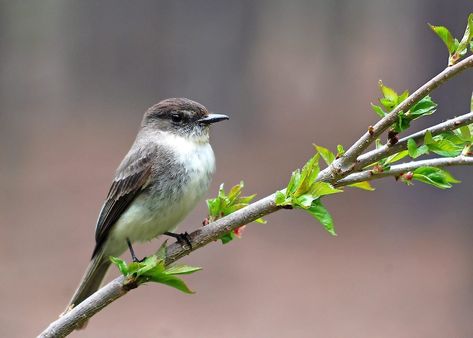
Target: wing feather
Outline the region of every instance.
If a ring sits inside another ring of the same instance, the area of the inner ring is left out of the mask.
[[[154,150],[144,153],[139,151],[132,151],[127,155],[118,169],[114,180],[111,186],[105,202],[102,208],[97,222],[95,234],[96,244],[92,257],[97,253],[105,241],[109,232],[113,226],[135,198],[147,185],[151,173],[152,163],[152,159],[155,154]]]

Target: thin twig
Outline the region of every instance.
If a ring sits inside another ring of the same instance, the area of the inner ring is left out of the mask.
[[[473,54],[458,63],[445,69],[418,89],[392,111],[375,124],[372,128],[357,140],[345,153],[345,154],[331,164],[331,165],[321,172],[319,179],[323,181],[327,181],[333,183],[337,180],[348,175],[353,171],[356,160],[369,146],[373,142],[396,121],[398,114],[402,111],[406,112],[416,103],[448,80],[462,71],[473,66]]]
[[[367,170],[357,173],[351,174],[335,183],[335,187],[345,186],[350,184],[378,179],[389,176],[398,176],[404,173],[415,170],[420,167],[427,166],[436,167],[440,168],[450,166],[469,165],[473,165],[473,157],[461,156],[455,157],[439,158],[417,161],[413,161],[401,164],[391,166],[389,170],[374,174],[372,170]]]
[[[384,145],[379,148],[366,153],[359,156],[353,171],[360,170],[368,165],[376,162],[381,159],[407,149],[407,143],[409,139],[413,139],[417,145],[421,144],[427,131],[430,131],[433,136],[440,134],[444,132],[454,130],[466,125],[473,123],[473,112],[462,115],[439,124],[425,129],[403,138],[397,143],[393,145]]]

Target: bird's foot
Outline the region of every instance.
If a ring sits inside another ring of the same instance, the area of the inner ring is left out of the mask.
[[[176,242],[180,243],[182,245],[187,244],[192,251],[192,246],[191,239],[190,235],[186,232],[182,233],[178,233],[166,232],[163,234],[174,238],[178,241]]]
[[[141,259],[141,260],[136,257],[135,253],[130,240],[127,237],[127,243],[132,259],[132,261],[136,263],[140,263],[144,261],[147,257],[146,256]]]

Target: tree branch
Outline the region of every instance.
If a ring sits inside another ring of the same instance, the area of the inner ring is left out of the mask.
[[[357,173],[351,174],[337,182],[334,186],[337,187],[345,186],[351,184],[365,181],[369,181],[389,176],[396,176],[416,169],[420,167],[427,166],[442,168],[442,167],[464,165],[473,165],[473,157],[461,156],[456,157],[438,158],[419,161],[413,161],[401,164],[391,166],[389,170],[374,174],[372,170],[367,170]]]
[[[392,166],[389,172],[373,175],[366,171],[348,176],[354,169],[358,157],[378,137],[395,122],[398,112],[407,111],[418,101],[438,87],[446,81],[462,71],[473,66],[473,56],[469,56],[462,61],[444,70],[413,93],[395,109],[378,122],[369,133],[365,133],[359,140],[355,142],[341,158],[335,161],[318,175],[317,180],[331,183],[337,186],[388,176],[414,169],[422,165],[446,166],[450,165],[473,164],[473,158],[463,157],[421,161],[408,163],[402,165]],[[167,247],[166,266],[190,253],[216,240],[223,235],[239,227],[280,209],[275,203],[275,193],[195,231],[190,234],[192,250],[177,243],[172,244]],[[139,285],[132,279],[120,276],[103,287],[91,296],[51,324],[38,337],[64,337],[73,331],[80,323],[89,318],[109,304],[124,295],[130,290]],[[370,161],[380,154],[372,152],[364,161]]]
[[[381,159],[407,149],[407,143],[409,139],[413,139],[418,146],[422,142],[427,131],[430,131],[433,136],[440,134],[444,132],[454,130],[466,125],[473,123],[473,112],[471,112],[452,119],[451,119],[437,125],[425,129],[403,138],[397,143],[393,145],[385,145],[379,148],[366,153],[358,157],[353,171],[357,171],[368,165],[376,162]]]
[[[263,216],[276,211],[281,208],[275,205],[275,193],[248,206],[218,220],[198,229],[190,234],[191,249],[176,242],[167,247],[166,265],[170,265],[177,260],[210,243],[217,240],[223,235],[237,228],[242,225],[250,223]],[[119,276],[65,314],[49,325],[38,337],[45,338],[52,338],[65,337],[85,320],[91,317],[112,302],[126,294],[130,290],[138,286],[123,276]]]
[[[413,93],[388,114],[375,124],[370,131],[361,136],[345,153],[345,154],[331,164],[331,165],[321,172],[320,180],[333,183],[337,180],[346,176],[351,173],[354,168],[354,164],[358,156],[362,154],[369,146],[373,142],[396,121],[398,114],[402,111],[407,112],[413,105],[451,78],[460,72],[473,66],[473,54],[456,64],[445,69],[422,86]]]

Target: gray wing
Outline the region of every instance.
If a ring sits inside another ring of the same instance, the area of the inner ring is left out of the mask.
[[[105,241],[112,227],[136,197],[147,185],[151,174],[152,160],[155,155],[155,147],[145,152],[139,150],[130,152],[119,167],[104,204],[102,208],[97,222],[95,234],[96,244],[92,257],[96,255]]]

